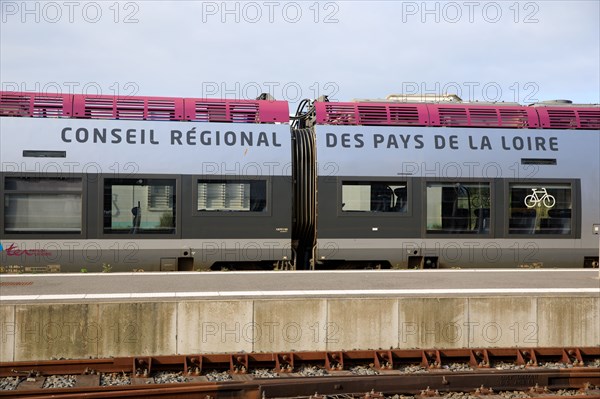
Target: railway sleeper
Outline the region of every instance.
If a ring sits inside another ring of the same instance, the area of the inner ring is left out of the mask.
[[[576,388],[595,392],[600,384],[600,347],[572,348],[497,348],[493,349],[367,350],[312,352],[208,354],[102,359],[0,363],[0,377],[15,387],[0,392],[0,397],[15,396],[36,393],[48,393],[48,387],[63,386],[55,380],[69,379],[68,388],[53,388],[52,394],[83,392],[151,389],[168,385],[201,387],[210,384],[223,384],[230,387],[239,383],[255,395],[258,385],[266,397],[281,397],[293,387],[294,395],[331,394],[346,392],[373,392],[420,394],[425,387],[442,392],[459,391],[470,392],[479,388],[479,395],[492,395],[492,390],[531,389],[531,393],[542,397],[550,390]],[[111,380],[124,378],[123,384],[105,384],[105,377],[108,373]],[[167,382],[177,382],[186,384],[164,384]],[[357,373],[355,369],[371,371]],[[254,370],[267,370],[259,374]],[[513,365],[506,369],[505,364]]]

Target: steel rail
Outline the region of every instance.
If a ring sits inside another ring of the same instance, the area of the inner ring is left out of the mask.
[[[473,392],[483,387],[486,396],[499,391],[530,391],[536,396],[546,396],[558,389],[582,389],[592,381],[600,383],[599,371],[595,370],[587,373],[559,372],[536,373],[527,371],[504,372],[491,376],[484,373],[473,373],[469,375],[452,375],[445,373],[433,376],[412,375],[394,376],[347,376],[287,378],[279,380],[259,380],[240,382],[224,382],[211,385],[190,383],[174,384],[158,384],[154,386],[143,385],[123,387],[108,387],[40,389],[25,391],[1,391],[0,396],[15,398],[104,398],[126,397],[137,398],[149,397],[156,398],[168,397],[179,398],[197,397],[250,399],[259,398],[282,398],[292,396],[309,396],[317,393],[326,395],[375,392],[390,394],[400,393],[434,397],[440,396],[447,392]],[[600,390],[592,388],[586,397],[600,397]],[[542,381],[545,385],[529,385],[533,381]]]
[[[211,354],[123,357],[100,359],[77,359],[13,362],[0,362],[0,377],[13,376],[33,371],[43,375],[58,374],[88,374],[92,370],[105,373],[127,372],[139,377],[161,370],[179,370],[187,375],[196,376],[207,370],[228,371],[232,374],[246,374],[250,369],[259,368],[272,369],[279,373],[286,373],[308,364],[330,371],[347,370],[355,364],[372,364],[373,369],[383,371],[397,369],[404,365],[417,365],[427,370],[439,370],[453,363],[463,363],[474,369],[490,369],[501,363],[512,363],[521,367],[535,367],[549,363],[558,363],[570,368],[580,368],[591,362],[600,360],[600,347],[556,347],[552,348],[437,349],[425,350],[370,350],[245,353]]]
[[[114,389],[84,388],[65,388],[2,392],[0,396],[9,396],[13,398],[56,398],[113,398],[117,397],[140,398],[150,397],[155,398],[234,398],[246,399],[279,398],[298,396],[328,395],[358,393],[374,398],[397,393],[417,395],[434,398],[449,392],[478,392],[483,396],[489,397],[499,391],[527,391],[545,398],[557,389],[580,389],[582,398],[600,397],[600,389],[584,389],[589,382],[600,380],[598,370],[586,373],[559,372],[535,373],[524,371],[510,373],[502,372],[492,376],[481,373],[473,373],[469,375],[451,375],[445,372],[434,376],[411,375],[395,376],[347,376],[287,378],[279,380],[259,380],[240,382],[226,382],[207,385],[190,383],[149,386],[108,387]],[[542,381],[546,384],[530,386],[531,381]]]

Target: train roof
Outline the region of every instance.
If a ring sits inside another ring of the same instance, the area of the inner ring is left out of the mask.
[[[0,116],[99,119],[147,120],[160,121],[184,121],[250,123],[289,123],[288,102],[265,99],[250,100],[190,98],[128,96],[61,94],[1,91],[0,96]]]
[[[528,106],[515,103],[487,102],[463,102],[457,95],[448,95],[432,97],[425,95],[390,95],[386,99],[370,100],[357,100],[350,102],[338,102],[318,101],[314,103],[316,124],[327,125],[411,126],[464,127],[566,129],[600,129],[600,104],[573,104],[567,100],[557,100],[533,104]]]
[[[331,102],[318,100],[314,102],[314,120],[317,125],[421,126],[455,127],[573,129],[600,130],[600,106],[596,104],[573,104],[567,100],[558,100],[538,103],[527,106],[516,103],[463,102],[456,94],[432,97],[427,95],[390,95],[386,99],[358,100],[350,102]],[[62,94],[1,91],[0,96],[0,116],[97,119],[250,123],[290,123],[288,101],[278,101],[262,96],[254,100],[127,96]]]

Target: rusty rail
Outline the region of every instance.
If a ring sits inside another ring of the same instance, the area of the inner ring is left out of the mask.
[[[530,348],[399,350],[375,350],[312,352],[209,354],[78,360],[62,360],[0,363],[0,377],[19,377],[24,380],[13,391],[0,391],[0,397],[44,398],[107,397],[178,397],[243,398],[248,399],[314,395],[316,391],[320,394],[360,393],[373,392],[369,397],[375,399],[377,393],[401,393],[434,397],[436,392],[472,392],[483,386],[496,392],[503,390],[588,388],[587,398],[600,396],[600,391],[594,391],[600,384],[600,347],[573,348]],[[70,388],[41,388],[48,375],[76,375],[75,387]],[[127,373],[131,378],[131,385],[100,386],[100,373]],[[155,384],[152,376],[161,371],[182,372],[188,383]],[[222,382],[209,382],[205,373],[210,370],[227,373],[234,380]],[[325,371],[326,377],[304,377],[298,372],[307,365]],[[250,374],[254,369],[267,369],[279,373],[279,378],[262,379]],[[354,366],[366,366],[378,375],[355,375],[350,371]],[[419,373],[406,373],[406,367],[418,368]],[[513,369],[497,369],[507,364],[514,365]],[[458,370],[451,368],[457,364],[462,365]],[[544,391],[535,393],[545,395]]]
[[[2,396],[14,398],[81,398],[115,398],[120,397],[143,398],[237,398],[241,399],[282,398],[294,396],[306,396],[344,394],[358,394],[375,399],[384,395],[403,394],[413,394],[419,397],[436,398],[447,392],[468,392],[477,393],[488,398],[496,392],[518,390],[531,392],[532,396],[550,397],[553,390],[571,388],[579,389],[581,396],[587,398],[600,397],[598,386],[586,385],[590,379],[598,378],[598,370],[587,373],[529,373],[499,373],[493,376],[476,373],[469,375],[452,375],[444,374],[424,376],[409,375],[399,376],[388,375],[363,377],[353,376],[314,377],[308,378],[287,378],[272,380],[241,381],[206,384],[201,383],[167,384],[151,386],[137,385],[105,388],[101,387],[52,389],[2,392]],[[547,385],[529,385],[533,381],[545,381]]]

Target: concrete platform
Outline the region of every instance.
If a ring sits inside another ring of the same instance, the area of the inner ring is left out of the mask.
[[[600,346],[600,282],[597,270],[542,270],[486,271],[412,271],[255,273],[128,274],[74,275],[0,275],[0,361],[146,355],[144,356],[218,352],[414,348]]]
[[[597,269],[528,269],[522,270],[486,269],[482,270],[399,270],[311,272],[204,272],[110,273],[39,274],[0,275],[0,299],[1,303],[66,302],[95,302],[104,300],[135,301],[161,301],[189,299],[305,298],[417,296],[455,296],[492,295],[496,296],[529,295],[584,295],[597,296],[600,288]]]

